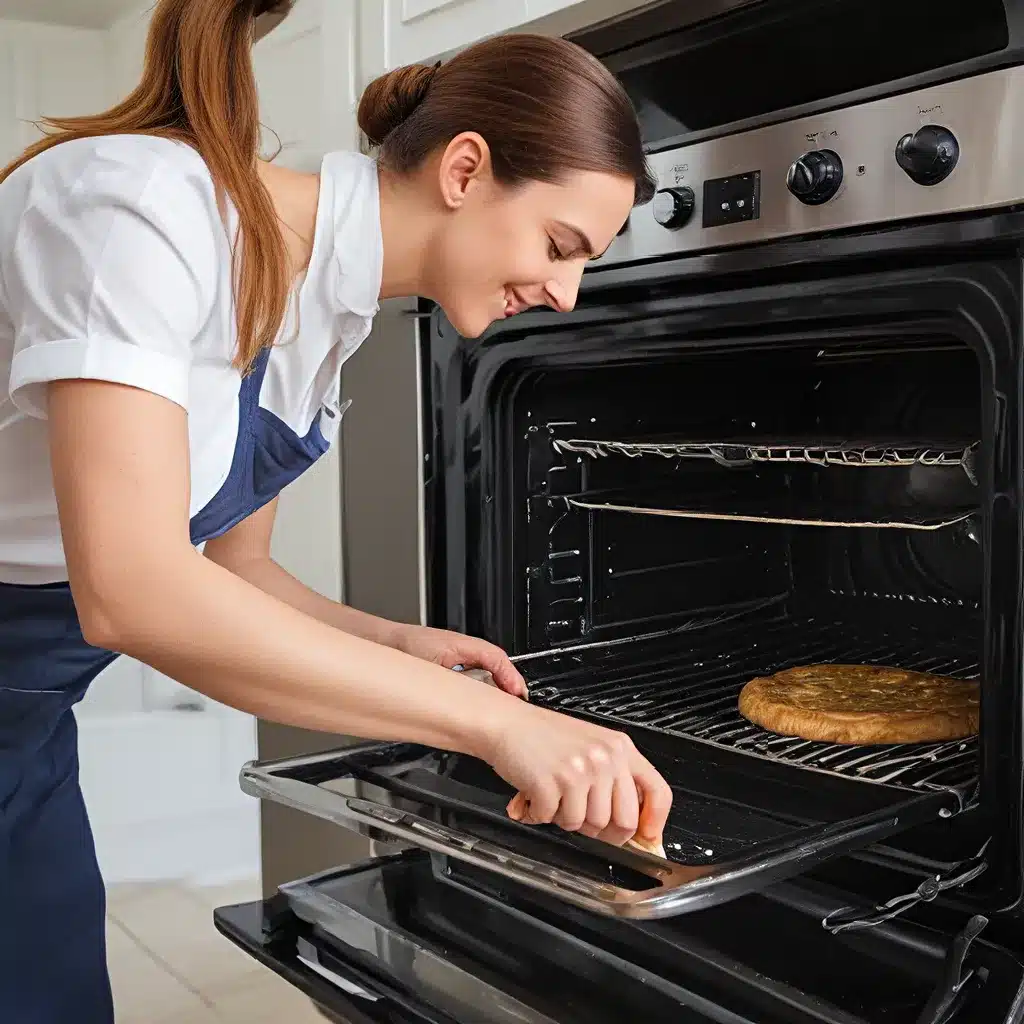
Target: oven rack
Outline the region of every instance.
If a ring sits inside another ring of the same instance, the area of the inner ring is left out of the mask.
[[[686,503],[685,507],[659,507],[603,501],[590,501],[567,496],[563,499],[568,507],[586,511],[705,520],[798,526],[861,529],[891,529],[933,531],[966,522],[978,511],[973,507],[958,507],[944,510],[898,507],[883,510],[855,507],[789,509],[784,513],[769,510],[762,505],[741,506],[737,501],[729,511],[721,511],[716,507],[702,507],[699,502]]]
[[[821,663],[886,665],[968,679],[979,678],[978,655],[909,628],[903,636],[858,629],[848,621],[808,617],[715,632],[698,638],[688,633],[672,633],[603,651],[599,665],[571,651],[521,665],[530,680],[530,699],[544,706],[626,726],[655,730],[660,734],[696,740],[763,758],[863,781],[914,790],[933,789],[954,790],[964,799],[977,785],[978,738],[939,743],[862,746],[833,744],[777,735],[746,721],[736,709],[741,688],[751,679],[795,666]]]
[[[824,439],[804,440],[793,439],[678,442],[674,441],[648,442],[572,438],[553,440],[553,448],[560,453],[575,453],[594,458],[621,456],[632,458],[654,456],[670,459],[708,459],[724,466],[738,466],[756,463],[782,463],[864,468],[929,466],[938,467],[962,467],[972,482],[976,483],[974,464],[979,443],[949,442],[920,443],[888,440],[842,441]]]

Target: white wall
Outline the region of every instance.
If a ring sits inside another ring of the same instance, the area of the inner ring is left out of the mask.
[[[149,22],[151,4],[146,4],[134,12],[124,15],[113,23],[104,34],[107,103],[111,104],[125,97],[139,81],[143,65],[145,41]]]
[[[94,111],[104,105],[107,94],[107,85],[104,71],[106,35],[103,31],[65,28],[0,19],[0,159],[10,159],[39,135],[31,122],[46,112],[71,115]]]

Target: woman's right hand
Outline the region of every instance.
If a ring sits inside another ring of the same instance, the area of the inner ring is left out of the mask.
[[[672,802],[672,790],[626,734],[524,703],[505,719],[485,758],[489,764],[520,792],[508,805],[509,815],[528,824],[553,823],[568,831],[580,833],[619,846],[636,836],[650,843],[660,843]]]

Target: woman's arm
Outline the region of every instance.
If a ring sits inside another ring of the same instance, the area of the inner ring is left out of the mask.
[[[205,546],[206,557],[234,574],[310,616],[333,627],[379,644],[396,647],[402,628],[400,624],[363,612],[327,598],[308,587],[271,558],[271,540],[278,503],[277,498],[219,537],[211,540]]]
[[[106,382],[72,381],[51,384],[49,402],[52,465],[70,581],[84,634],[91,644],[130,654],[191,687],[255,715],[310,729],[384,739],[401,739],[479,754],[487,747],[491,731],[520,703],[499,691],[324,624],[203,557],[191,546],[188,533],[189,489],[187,422],[184,409],[149,392]]]
[[[149,392],[107,382],[72,380],[48,385],[52,469],[70,581],[83,632],[89,643],[131,655],[193,688],[254,715],[303,728],[436,746],[481,757],[524,796],[513,813],[622,844],[637,831],[648,840],[659,841],[671,802],[671,789],[625,735],[539,708],[459,674],[326,625],[200,555],[190,544],[187,414],[181,407]]]
[[[389,621],[328,599],[305,585],[271,558],[271,540],[277,507],[277,498],[205,546],[205,556],[247,581],[308,615],[338,629],[447,668],[458,666],[487,669],[498,686],[516,696],[527,698],[527,687],[524,679],[501,648],[477,638],[449,631]]]

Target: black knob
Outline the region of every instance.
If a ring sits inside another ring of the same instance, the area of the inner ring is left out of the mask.
[[[925,186],[935,185],[948,177],[957,164],[960,152],[957,139],[949,129],[934,125],[926,125],[914,133],[905,134],[896,145],[896,163],[915,183]]]
[[[809,151],[792,164],[787,175],[787,188],[801,202],[807,205],[820,205],[835,196],[841,186],[843,178],[843,167],[841,159],[838,154],[831,150]]]
[[[696,198],[693,189],[687,186],[682,186],[663,189],[657,192],[653,201],[653,214],[656,222],[662,226],[670,229],[674,229],[684,226],[690,219],[696,206]]]

